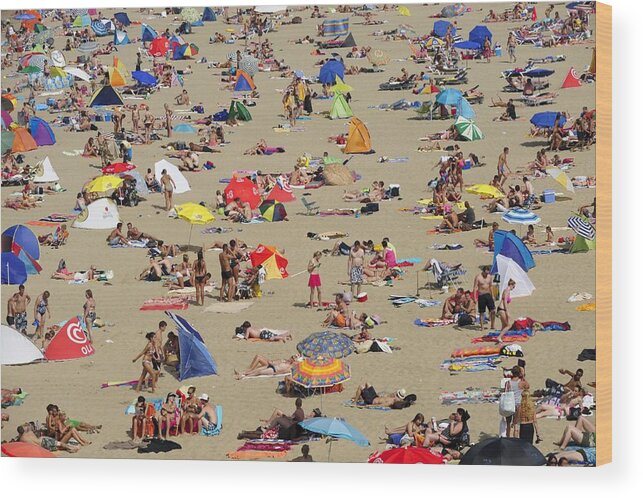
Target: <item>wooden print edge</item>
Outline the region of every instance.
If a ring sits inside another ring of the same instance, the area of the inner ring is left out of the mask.
[[[596,346],[597,354],[596,377],[596,391],[597,407],[596,428],[597,466],[612,462],[612,227],[612,198],[612,73],[612,6],[597,2],[596,23],[597,34],[596,41],[596,64],[597,138],[596,143],[597,213],[596,290],[597,295],[596,326]]]

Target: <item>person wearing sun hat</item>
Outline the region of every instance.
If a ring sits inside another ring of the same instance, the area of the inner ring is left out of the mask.
[[[417,398],[414,394],[407,394],[407,391],[403,388],[401,388],[392,393],[382,393],[378,394],[373,386],[367,383],[362,386],[359,386],[353,399],[352,400],[356,405],[361,404],[387,407],[392,408],[403,408],[415,402]]]
[[[218,419],[214,408],[210,403],[210,399],[208,393],[204,393],[199,396],[199,404],[201,408],[199,421],[198,424],[198,433],[207,435],[216,430]]]

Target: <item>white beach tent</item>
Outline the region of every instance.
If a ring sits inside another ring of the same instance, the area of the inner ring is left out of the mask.
[[[165,159],[164,159],[155,163],[155,178],[160,183],[162,174],[160,173],[165,169],[173,180],[176,186],[173,193],[179,194],[187,192],[191,190],[189,183],[178,167]]]
[[[16,330],[6,325],[1,325],[0,332],[0,365],[17,365],[30,363],[44,358],[40,350],[25,336]]]
[[[36,165],[36,175],[34,178],[34,183],[39,183],[58,182],[59,178],[52,165],[50,160],[48,156]]]
[[[106,198],[101,198],[88,205],[78,216],[73,223],[73,228],[90,229],[114,229],[120,220],[117,206],[113,200]]]
[[[497,266],[500,277],[500,296],[507,286],[509,279],[513,280],[516,284],[515,288],[511,291],[511,297],[513,298],[530,296],[535,289],[535,287],[524,270],[512,259],[499,254],[496,257]]]

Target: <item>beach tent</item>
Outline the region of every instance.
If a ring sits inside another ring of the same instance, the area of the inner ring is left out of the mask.
[[[123,73],[116,67],[109,67],[108,69],[109,81],[111,86],[114,87],[126,86],[127,84],[125,73]]]
[[[78,216],[71,225],[75,228],[88,229],[111,229],[115,228],[120,219],[117,206],[113,200],[108,198],[100,198],[87,206]]]
[[[224,190],[224,199],[227,204],[231,202],[236,198],[240,198],[241,202],[246,202],[250,205],[251,209],[256,209],[261,202],[261,196],[257,185],[251,180],[245,177],[238,177],[234,176]]]
[[[138,171],[132,170],[125,173],[120,173],[121,178],[131,177],[136,181],[135,186],[136,191],[141,195],[145,196],[150,193],[150,191],[142,175]]]
[[[88,14],[84,14],[82,15],[78,15],[74,20],[72,24],[72,27],[76,28],[80,28],[90,26],[91,24],[91,18]]]
[[[228,111],[228,118],[236,119],[238,121],[251,121],[252,117],[246,106],[237,100],[232,100],[230,108]]]
[[[236,81],[234,89],[235,92],[248,92],[253,90],[256,88],[252,78],[249,74],[242,70],[238,70],[236,74]]]
[[[131,22],[126,12],[120,12],[115,14],[114,13],[114,18],[124,26],[128,26],[132,23]]]
[[[341,45],[341,48],[349,48],[356,47],[357,45],[351,32],[349,34],[346,38]]]
[[[9,129],[9,128],[13,122],[13,120],[11,116],[7,111],[3,110],[1,111],[1,118],[2,128],[5,129]],[[12,139],[13,141],[13,136]]]
[[[114,45],[126,45],[130,43],[130,41],[128,35],[126,31],[116,30],[114,33]]]
[[[157,32],[150,26],[146,24],[142,23],[142,31],[141,38],[143,42],[150,42],[157,38],[158,36]]]
[[[349,32],[349,18],[341,18],[343,19],[331,20],[323,20],[321,28],[322,32],[322,36],[327,37],[331,37],[346,36]]]
[[[331,59],[324,64],[320,69],[319,75],[319,79],[320,83],[327,84],[334,84],[338,75],[341,80],[345,79],[344,78],[344,67],[342,63],[334,59]]]
[[[14,153],[20,152],[24,152],[37,149],[38,146],[34,139],[31,135],[26,128],[18,127],[13,130],[14,136],[12,145],[11,150]]]
[[[191,190],[189,183],[183,174],[176,165],[164,159],[155,163],[155,178],[160,183],[162,175],[162,171],[165,169],[174,182],[175,186],[174,193],[179,194],[187,192]]]
[[[511,292],[511,298],[526,297],[531,295],[535,289],[533,284],[526,273],[516,262],[509,258],[500,254],[499,254],[496,259],[500,280],[499,291],[501,296],[508,284],[509,280],[513,280],[515,283],[515,287]]]
[[[41,118],[32,115],[29,120],[29,131],[38,146],[54,145],[56,142],[55,136],[49,124]]]
[[[451,33],[452,37],[456,35],[456,30],[455,26],[451,23],[443,20],[439,20],[434,22],[433,28],[433,32],[437,37],[442,38],[446,36],[450,28]]]
[[[494,250],[493,263],[491,273],[498,273],[497,256],[502,255],[514,261],[526,272],[536,266],[532,254],[519,237],[508,231],[500,230],[494,231]]]
[[[574,88],[582,86],[582,82],[576,73],[573,67],[568,71],[566,78],[563,83],[561,88]]]
[[[23,262],[27,274],[38,274],[43,269],[38,262],[40,255],[40,250],[38,238],[29,228],[23,225],[14,225],[7,229],[2,234],[2,253],[11,252]]]
[[[478,43],[481,48],[484,47],[485,39],[488,38],[491,43],[492,39],[492,34],[490,30],[485,26],[481,25],[476,25],[469,33],[469,41],[471,42]]]
[[[15,133],[11,131],[7,130],[3,130],[1,134],[1,154],[4,155],[7,151],[11,151],[13,143],[15,137]],[[7,111],[2,111],[5,112]]]
[[[570,254],[582,252],[587,252],[596,249],[596,239],[590,240],[586,238],[579,235],[576,235],[574,242],[569,250]]]
[[[111,85],[106,85],[96,90],[92,96],[89,103],[89,107],[104,106],[122,106],[124,105],[122,97],[118,93]]]
[[[16,330],[6,325],[0,325],[0,365],[14,365],[25,364],[44,359],[41,351],[25,336]]]
[[[57,182],[59,181],[59,177],[55,171],[48,156],[44,158],[44,159],[37,163],[35,170],[34,183],[42,183]]]
[[[174,321],[177,327],[179,341],[180,355],[180,364],[178,370],[180,381],[190,378],[217,374],[217,366],[215,361],[205,344],[202,337],[197,330],[182,317],[170,311],[166,311],[167,316]]]
[[[54,361],[59,360],[77,359],[93,355],[95,351],[86,334],[80,321],[79,317],[74,317],[67,322],[56,334],[45,351],[44,354],[45,359]]]
[[[0,257],[1,269],[1,283],[4,285],[17,285],[25,283],[28,277],[27,271],[24,262],[17,256],[11,252],[2,252]]]
[[[345,146],[343,152],[347,154],[369,154],[375,152],[372,150],[371,143],[370,134],[364,123],[359,119],[355,117],[352,117],[349,123],[349,131],[347,141]]]
[[[170,48],[170,44],[168,39],[162,36],[156,38],[151,42],[149,50],[149,54],[155,57],[161,57],[165,56],[167,52]]]
[[[214,10],[210,7],[205,7],[201,17],[202,22],[213,22],[217,20],[216,14],[215,14]]]
[[[351,108],[346,99],[342,93],[335,93],[333,99],[329,115],[331,119],[344,119],[352,117],[353,113]]]

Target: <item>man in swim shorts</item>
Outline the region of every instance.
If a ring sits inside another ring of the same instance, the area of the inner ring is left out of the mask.
[[[360,293],[363,280],[363,268],[365,252],[359,241],[356,240],[349,253],[348,266],[348,270],[351,286],[351,291],[354,296],[356,296]]]
[[[478,311],[480,315],[480,324],[481,330],[485,330],[483,313],[488,310],[490,315],[490,329],[493,330],[495,323],[495,304],[492,292],[493,278],[489,272],[489,267],[484,267],[481,273],[475,277],[472,292],[475,297],[477,294],[478,307]]]

